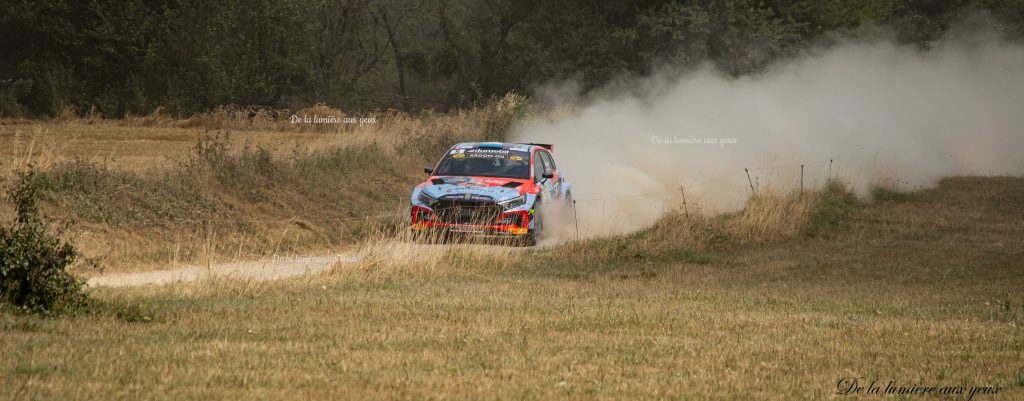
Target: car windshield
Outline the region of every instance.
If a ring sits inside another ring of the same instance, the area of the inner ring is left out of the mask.
[[[523,151],[505,149],[473,148],[471,149],[452,149],[447,153],[433,174],[437,175],[470,176],[480,176],[529,179],[529,171],[530,153]]]

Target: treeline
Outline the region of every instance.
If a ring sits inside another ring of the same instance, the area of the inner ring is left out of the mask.
[[[958,20],[976,13],[989,13],[1018,37],[1024,32],[1024,0],[630,0],[154,0],[6,0],[0,9],[0,116],[54,116],[72,108],[79,113],[94,112],[113,117],[149,113],[161,106],[169,114],[182,116],[227,104],[298,108],[320,101],[346,109],[445,109],[462,106],[513,90],[528,93],[539,83],[568,78],[579,79],[587,90],[621,77],[647,74],[666,65],[682,69],[708,60],[733,76],[754,72],[771,62],[833,37],[867,29],[890,31],[901,42],[927,46]]]

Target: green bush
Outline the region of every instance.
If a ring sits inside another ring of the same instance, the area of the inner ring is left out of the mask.
[[[84,300],[81,281],[66,270],[76,258],[76,250],[72,245],[47,232],[47,226],[40,217],[36,203],[38,192],[44,182],[32,168],[21,174],[18,185],[11,191],[10,195],[18,213],[12,227],[0,227],[0,300],[20,308],[34,312],[48,313],[62,311],[82,304]]]
[[[849,223],[849,216],[861,203],[847,182],[834,179],[828,181],[825,188],[820,195],[820,202],[812,218],[809,232],[810,236],[829,236],[845,228]]]
[[[876,201],[895,202],[903,202],[912,201],[917,198],[917,194],[909,192],[902,192],[898,189],[894,187],[882,186],[876,186],[871,190],[872,199]]]

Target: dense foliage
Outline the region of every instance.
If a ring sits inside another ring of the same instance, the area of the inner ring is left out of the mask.
[[[21,175],[18,185],[12,190],[10,195],[17,209],[17,216],[12,227],[0,227],[0,301],[26,310],[38,312],[58,312],[80,305],[84,299],[81,282],[66,270],[78,255],[74,247],[49,233],[37,210],[36,202],[43,180],[31,169]]]
[[[350,109],[393,108],[410,110],[457,107],[512,90],[528,92],[542,82],[577,77],[587,90],[623,76],[648,74],[662,66],[685,67],[709,60],[729,74],[740,75],[756,71],[767,63],[836,36],[867,29],[889,30],[902,42],[926,46],[944,33],[954,21],[977,12],[992,14],[1016,36],[1024,32],[1024,2],[1015,0],[630,0],[604,2],[585,0],[108,0],[79,1],[47,0],[9,0],[0,5],[0,115],[55,116],[72,107],[80,113],[93,111],[108,116],[149,113],[161,106],[173,115],[184,115],[228,104],[297,108],[319,101]]]

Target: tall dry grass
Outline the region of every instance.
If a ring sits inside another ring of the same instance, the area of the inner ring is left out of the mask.
[[[743,210],[728,219],[725,230],[730,236],[748,242],[761,243],[793,238],[807,232],[812,222],[816,209],[820,204],[822,193],[804,193],[798,192],[780,193],[770,190],[764,190],[748,199]]]
[[[66,140],[47,127],[39,126],[33,126],[15,129],[11,133],[0,138],[3,144],[5,157],[0,157],[0,179],[9,178],[16,173],[25,169],[30,165],[40,169],[46,169],[63,160],[61,156],[70,146]]]
[[[322,133],[348,133],[370,126],[382,141],[402,139],[410,133],[446,133],[456,137],[467,135],[476,140],[476,135],[502,135],[510,121],[523,113],[527,102],[526,97],[513,91],[503,96],[494,98],[478,107],[457,110],[447,113],[440,113],[428,109],[416,114],[412,114],[391,110],[359,113],[345,111],[323,103],[318,103],[299,110],[275,109],[252,107],[222,106],[206,113],[201,113],[185,118],[177,118],[168,115],[160,108],[145,116],[129,115],[118,121],[122,125],[140,127],[160,127],[197,128],[213,130],[229,130],[239,132]],[[76,117],[75,113],[69,112],[60,121],[88,121],[89,116]],[[326,121],[317,123],[306,121],[320,119]]]
[[[13,150],[19,139],[31,136],[55,138],[61,147],[46,149],[58,160],[85,159],[120,169],[144,172],[151,167],[172,168],[175,161],[187,156],[196,141],[212,132],[229,132],[255,146],[264,146],[279,156],[288,156],[294,147],[299,146],[313,150],[360,145],[377,145],[391,154],[429,159],[431,163],[437,160],[439,146],[449,146],[451,141],[494,140],[502,138],[511,121],[527,115],[529,108],[525,97],[511,93],[474,108],[441,113],[428,110],[416,114],[388,111],[358,113],[342,111],[326,105],[317,105],[295,112],[283,110],[220,108],[211,112],[188,117],[172,116],[159,109],[148,115],[128,115],[118,120],[106,119],[96,113],[69,111],[58,118],[47,120],[31,120],[0,118],[0,146],[0,165],[5,169],[13,168],[20,156]],[[342,116],[339,123],[292,123],[290,115]]]
[[[357,249],[358,261],[354,266],[342,267],[340,274],[344,276],[355,275],[362,279],[376,282],[392,280],[405,277],[416,277],[421,279],[432,280],[455,276],[468,276],[497,273],[508,273],[528,263],[533,250],[513,246],[473,243],[427,244],[401,240],[383,239],[372,239],[362,243]]]
[[[776,192],[768,188],[748,200],[744,208],[737,212],[716,214],[700,211],[685,211],[682,207],[669,210],[652,225],[639,231],[613,236],[573,241],[552,249],[542,263],[560,267],[568,271],[583,269],[614,269],[625,267],[642,270],[645,264],[667,259],[699,264],[708,263],[711,253],[722,252],[749,244],[778,243],[834,231],[859,202],[847,184],[836,181],[819,190],[804,192]]]
[[[499,241],[466,240],[458,238],[446,240],[437,235],[424,241],[409,241],[404,226],[379,228],[359,246],[359,262],[354,266],[341,267],[335,276],[385,281],[409,276],[425,279],[493,273],[517,274],[527,272],[538,272],[568,277],[578,277],[618,270],[624,276],[643,276],[655,264],[666,261],[699,264],[709,264],[714,255],[752,244],[781,243],[809,236],[833,232],[859,202],[849,186],[839,181],[834,181],[822,189],[804,192],[777,192],[767,188],[749,199],[743,209],[737,212],[718,214],[671,209],[650,226],[634,232],[624,232],[579,240],[567,237],[546,240],[538,247],[526,248]]]

